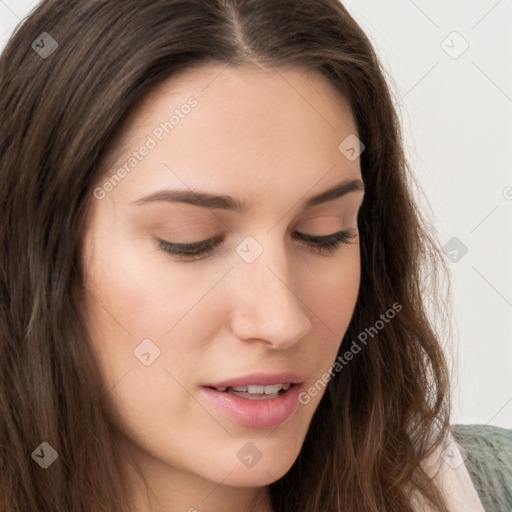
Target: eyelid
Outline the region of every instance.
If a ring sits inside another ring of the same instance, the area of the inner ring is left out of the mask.
[[[195,261],[191,258],[203,259],[223,241],[222,236],[191,243],[176,243],[170,242],[157,238],[154,239],[158,248],[168,253],[177,258],[185,258],[185,260],[190,262]],[[359,233],[357,229],[351,228],[347,228],[327,235],[311,235],[295,231],[293,236],[309,245],[309,248],[318,252],[330,254],[338,250],[341,244],[351,244],[350,239],[358,237]]]
[[[165,245],[165,246],[172,247],[178,251],[182,250],[188,252],[193,252],[201,249],[207,247],[212,247],[218,245],[222,240],[222,238],[217,237],[208,239],[189,243],[170,242],[157,238],[158,242]]]

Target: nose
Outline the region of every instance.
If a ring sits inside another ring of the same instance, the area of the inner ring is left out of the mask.
[[[231,318],[232,329],[239,339],[264,341],[276,349],[285,349],[294,345],[308,333],[312,325],[306,313],[309,309],[307,305],[307,297],[301,297],[294,288],[296,282],[300,280],[300,275],[297,275],[298,269],[294,267],[295,273],[293,274],[286,254],[282,246],[275,242],[271,248],[268,241],[261,256],[251,263],[243,261],[238,261],[232,276],[237,290]],[[301,268],[305,273],[307,268]]]

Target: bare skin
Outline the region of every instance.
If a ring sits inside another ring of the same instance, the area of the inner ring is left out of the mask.
[[[360,159],[348,159],[337,147],[357,130],[348,105],[322,76],[296,69],[227,68],[219,65],[192,70],[158,85],[127,119],[125,136],[100,188],[152,135],[157,143],[117,185],[93,198],[84,241],[83,261],[88,293],[87,317],[94,349],[100,362],[113,418],[127,453],[142,470],[153,492],[148,496],[129,464],[125,468],[133,490],[133,500],[139,512],[192,512],[271,511],[266,487],[284,475],[296,460],[325,387],[276,428],[248,428],[229,418],[204,397],[201,387],[209,383],[256,372],[274,373],[293,371],[304,377],[303,390],[309,389],[332,365],[355,308],[360,282],[360,257],[357,216],[365,192],[356,190],[304,210],[305,200],[347,180],[361,180]],[[158,201],[136,204],[142,197],[162,189],[195,190],[230,196],[247,204],[247,212],[238,212],[174,202]],[[191,243],[218,237],[223,240],[210,253],[188,262],[157,247],[155,237],[174,243]],[[326,255],[293,236],[295,232],[321,236],[351,229],[355,236]],[[192,96],[198,101],[194,109],[183,109],[178,124],[159,141],[153,131]],[[246,467],[236,455],[248,441],[258,448],[262,458],[252,467]],[[150,364],[146,365],[133,353],[146,338],[161,352],[148,345]],[[249,251],[263,250],[250,264],[236,251],[240,244]],[[245,245],[249,236],[258,244]]]

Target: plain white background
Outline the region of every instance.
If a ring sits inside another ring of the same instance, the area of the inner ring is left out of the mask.
[[[454,383],[452,423],[477,423],[512,428],[512,222],[512,17],[512,0],[480,0],[475,2],[431,0],[399,0],[384,2],[377,0],[350,0],[343,3],[369,36],[384,66],[402,120],[409,161],[423,192],[418,198],[436,230],[447,257],[451,273],[454,337],[446,347],[453,369],[452,377]],[[0,49],[4,46],[16,26],[38,2],[33,0],[0,0]]]

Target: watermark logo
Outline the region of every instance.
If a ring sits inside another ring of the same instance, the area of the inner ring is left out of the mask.
[[[47,58],[57,49],[58,45],[57,41],[47,32],[42,32],[31,44],[32,49],[42,58],[45,59]]]
[[[237,457],[246,467],[251,468],[262,458],[262,454],[260,450],[252,443],[248,441],[237,453]]]
[[[149,366],[160,356],[161,352],[157,345],[153,341],[149,339],[145,339],[135,348],[134,353],[135,357],[145,366]]]
[[[445,255],[451,262],[456,263],[462,259],[466,255],[468,251],[468,247],[457,237],[453,237],[442,247],[442,251]]]
[[[457,59],[469,48],[469,44],[465,38],[457,31],[452,31],[441,43],[441,47],[449,57],[453,59]]]
[[[365,149],[365,146],[359,138],[355,134],[350,134],[339,144],[338,149],[348,160],[353,161],[357,159]]]
[[[34,461],[36,461],[43,469],[47,469],[58,457],[58,453],[56,451],[51,445],[46,442],[42,442],[32,453],[31,455]]]
[[[455,441],[452,436],[451,440],[444,449],[442,455],[443,460],[453,469],[456,469],[462,465],[467,457],[467,454],[463,448],[457,445]]]
[[[250,264],[256,260],[263,252],[263,248],[253,237],[249,236],[244,239],[236,248],[236,252],[245,262]]]

